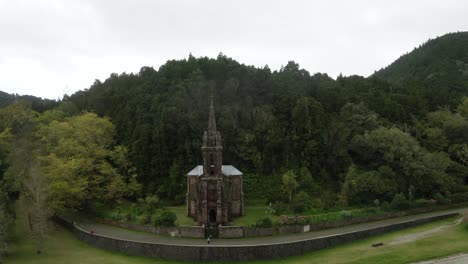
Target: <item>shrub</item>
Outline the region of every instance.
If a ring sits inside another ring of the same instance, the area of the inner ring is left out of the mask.
[[[144,212],[142,208],[139,204],[134,204],[132,203],[130,208],[131,212],[135,215],[140,215],[144,213]]]
[[[339,198],[337,194],[329,191],[328,191],[321,193],[321,197],[323,209],[331,209],[337,206],[338,203],[340,199]]]
[[[417,199],[413,201],[411,205],[415,208],[421,208],[428,207],[434,205],[435,201],[434,200],[422,199]]]
[[[155,213],[150,216],[150,221],[151,225],[156,226],[160,225],[158,223],[158,218],[160,214],[161,213]]]
[[[135,216],[130,212],[128,212],[124,214],[124,220],[127,222],[134,222],[135,218]]]
[[[274,202],[276,203],[272,204],[273,213],[276,215],[280,215],[286,213],[288,208],[287,204],[283,202]]]
[[[271,219],[267,217],[259,219],[258,219],[255,224],[255,227],[272,227],[273,224]]]
[[[381,209],[382,207],[382,210],[386,211],[390,211],[391,209],[391,208],[390,204],[386,201],[385,200],[382,204]]]
[[[375,214],[379,211],[377,207],[367,207],[369,208],[365,208],[360,211],[365,215],[371,215]]]
[[[150,215],[144,214],[142,215],[140,215],[135,218],[135,222],[139,224],[144,224],[142,225],[150,224],[151,220],[151,219]]]
[[[459,203],[468,202],[468,192],[463,192],[465,193],[456,193],[452,194],[449,196],[450,200],[454,203]]]
[[[399,210],[404,210],[409,209],[410,205],[408,200],[406,198],[403,193],[398,193],[397,195],[396,193],[391,203],[391,207],[394,209]]]
[[[341,218],[347,220],[352,218],[352,212],[350,211],[343,210],[345,211],[341,211],[340,214]]]
[[[323,208],[323,203],[321,199],[316,197],[317,198],[312,198],[311,201],[312,207],[316,209]]]
[[[150,196],[146,196],[145,199],[138,199],[138,201],[141,206],[146,213],[152,213],[158,208],[160,200],[158,196],[156,195],[152,195]]]
[[[434,199],[436,200],[437,204],[442,205],[446,205],[451,203],[452,202],[448,199],[442,196],[442,194],[438,193],[434,195]]]
[[[175,221],[176,223],[177,218],[176,214],[172,212],[167,210],[164,210],[160,213],[155,215],[153,220],[153,224],[156,226],[170,227],[175,226]]]
[[[292,209],[294,213],[302,213],[311,209],[312,207],[311,199],[307,193],[303,191],[301,191],[295,196],[291,204],[291,209]]]
[[[122,215],[119,213],[113,213],[110,215],[110,219],[113,220],[118,221],[122,220]]]
[[[109,218],[109,215],[108,217],[107,212],[105,204],[98,202],[97,202],[92,205],[91,210],[94,214],[96,216],[102,218]]]

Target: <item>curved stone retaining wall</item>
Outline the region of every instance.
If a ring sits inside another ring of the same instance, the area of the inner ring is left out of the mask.
[[[301,255],[308,252],[325,248],[381,234],[406,228],[457,215],[455,213],[409,221],[365,230],[315,238],[282,243],[236,246],[206,244],[194,245],[158,244],[148,243],[118,239],[90,233],[61,218],[56,220],[74,232],[79,239],[94,246],[108,250],[117,251],[131,255],[154,257],[176,260],[191,261],[241,261],[282,258],[297,255]]]

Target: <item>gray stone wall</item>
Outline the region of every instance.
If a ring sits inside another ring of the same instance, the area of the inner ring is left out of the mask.
[[[219,232],[219,238],[240,238],[244,237],[244,228],[239,226],[222,226],[218,228]]]
[[[205,230],[203,227],[199,226],[179,226],[178,229],[180,236],[180,237],[191,238],[204,238],[205,234]]]
[[[267,236],[271,236],[275,234],[275,230],[273,227],[269,228],[253,228],[245,227],[244,230],[245,237],[250,237]]]
[[[131,255],[154,257],[166,259],[189,261],[238,261],[257,260],[282,258],[297,255],[301,255],[308,252],[325,248],[373,236],[414,226],[457,215],[458,214],[446,214],[446,215],[431,217],[384,226],[365,230],[346,233],[323,237],[284,243],[237,246],[207,245],[201,241],[200,245],[180,245],[156,244],[133,241],[122,240],[95,234],[91,234],[77,226],[61,218],[56,219],[63,225],[73,231],[80,240],[97,247],[109,250],[116,251]]]
[[[304,231],[304,225],[292,225],[290,226],[278,226],[276,230],[277,234],[281,234],[298,233],[303,233]]]

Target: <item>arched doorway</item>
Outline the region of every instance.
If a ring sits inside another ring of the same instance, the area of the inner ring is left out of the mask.
[[[209,214],[209,222],[213,224],[217,223],[216,222],[216,210],[214,209],[210,209]]]

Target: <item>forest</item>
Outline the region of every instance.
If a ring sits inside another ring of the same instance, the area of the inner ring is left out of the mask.
[[[457,32],[430,40],[370,76],[338,76],[335,80],[324,73],[310,73],[291,60],[279,70],[245,65],[223,54],[215,58],[190,56],[186,59],[168,61],[158,69],[143,66],[138,73],[113,73],[104,81],[97,80],[88,88],[56,101],[0,93],[0,236],[7,236],[6,228],[12,221],[10,216],[14,214],[10,201],[18,200],[28,204],[32,215],[51,214],[67,208],[86,210],[96,202],[109,203],[122,198],[131,200],[154,195],[169,204],[179,205],[185,202],[186,173],[201,162],[201,136],[207,126],[210,95],[213,95],[218,128],[224,138],[223,163],[234,165],[244,173],[244,191],[247,199],[263,199],[267,202],[288,204],[294,201],[314,207],[330,207],[348,205],[361,206],[393,201],[397,196],[409,200],[433,199],[450,202],[468,201],[468,32]]]

